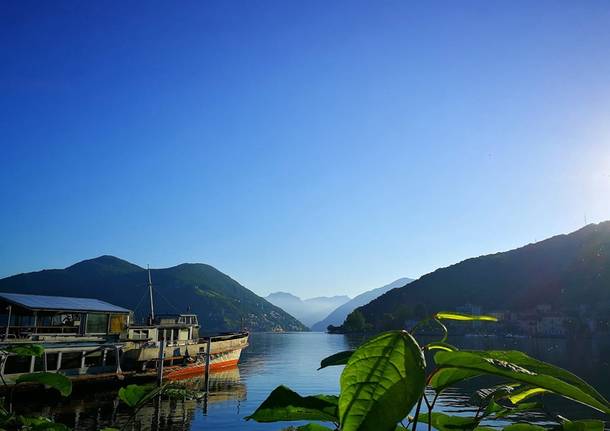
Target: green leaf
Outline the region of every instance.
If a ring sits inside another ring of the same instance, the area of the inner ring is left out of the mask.
[[[600,420],[576,420],[574,421],[565,421],[562,425],[562,429],[565,431],[604,431],[604,422]]]
[[[606,413],[610,413],[610,405],[606,399],[593,388],[575,375],[565,370],[532,358],[519,351],[464,351],[448,352],[440,351],[435,356],[435,363],[442,368],[446,367],[457,368],[474,372],[495,375],[548,390],[554,393],[581,403]]]
[[[439,319],[451,320],[464,321],[491,321],[496,322],[499,320],[493,316],[483,315],[472,315],[463,313],[451,312],[439,312],[434,315],[434,318]]]
[[[310,423],[305,425],[297,427],[296,428],[297,431],[333,431],[333,429],[316,423]]]
[[[14,354],[14,355],[27,357],[31,356],[40,357],[44,354],[44,347],[41,345],[32,344],[30,345],[16,345],[10,346],[4,350],[5,352]]]
[[[504,427],[502,431],[546,431],[546,428],[540,426],[527,423],[515,423],[517,424],[512,424],[506,427]]]
[[[487,416],[494,414],[496,415],[503,414],[507,409],[501,405],[497,403],[493,398],[487,405],[486,409],[485,407],[484,415]]]
[[[72,393],[72,382],[67,377],[62,374],[49,372],[38,372],[36,373],[30,373],[19,376],[16,382],[18,384],[27,382],[43,384],[47,387],[53,388],[59,391],[62,396],[67,397]]]
[[[327,357],[322,360],[318,369],[319,370],[329,366],[343,365],[347,364],[348,361],[354,352],[355,351],[342,351]]]
[[[271,392],[267,398],[257,409],[253,414],[245,418],[247,420],[254,420],[258,422],[294,421],[307,420],[315,420],[331,422],[338,422],[337,408],[338,400],[337,396],[323,395],[316,395],[303,397],[288,388],[284,386],[279,386]]]
[[[433,413],[429,414],[425,413],[419,415],[419,423],[427,423],[430,421],[431,426],[440,431],[472,430],[477,427],[479,420],[472,417],[452,416],[441,413]]]
[[[53,422],[50,418],[44,417],[30,417],[18,416],[17,421],[24,427],[21,429],[34,430],[61,431],[68,431],[71,429],[64,424]]]
[[[452,351],[456,351],[460,349],[448,343],[444,342],[436,341],[438,342],[432,342],[424,346],[427,349],[431,351],[434,350]]]
[[[496,418],[498,419],[502,418],[519,413],[542,409],[542,403],[532,402],[534,403],[524,403],[520,404],[516,407],[512,408],[507,407],[500,410],[494,412]]]
[[[517,404],[527,399],[540,394],[550,392],[549,390],[537,387],[533,387],[528,385],[526,385],[521,388],[517,389],[505,397],[508,400],[513,404]]]
[[[134,408],[142,405],[165,390],[167,386],[157,387],[154,385],[140,385],[132,384],[120,389],[118,393],[119,398],[128,406]]]
[[[482,375],[483,373],[478,371],[459,368],[446,367],[448,368],[438,368],[430,378],[429,385],[438,393],[442,392],[445,389],[459,382]]]
[[[503,398],[514,391],[517,384],[511,385],[505,385],[498,385],[493,387],[480,389],[474,392],[470,399],[472,403],[478,406],[484,406],[488,404],[490,400],[494,400]]]
[[[358,348],[349,360],[340,378],[341,393],[339,399],[339,416],[342,431],[387,431],[393,431],[397,423],[408,414],[423,393],[425,386],[425,360],[421,348],[412,336],[407,331],[391,331],[382,334],[368,341]]]

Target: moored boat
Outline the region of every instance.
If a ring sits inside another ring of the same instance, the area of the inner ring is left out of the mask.
[[[125,351],[123,363],[125,368],[135,370],[137,375],[150,375],[158,372],[161,365],[163,370],[163,378],[171,379],[191,378],[205,373],[208,366],[210,371],[214,371],[237,366],[242,350],[248,346],[249,335],[247,331],[230,332],[207,336],[200,336],[200,327],[197,314],[163,314],[155,315],[153,288],[149,270],[148,281],[150,305],[150,313],[147,324],[139,325],[130,325],[121,339],[125,344]]]
[[[138,374],[143,374],[156,372],[161,359],[164,363],[164,378],[174,379],[191,377],[203,374],[205,370],[208,351],[208,345],[210,349],[209,367],[211,371],[234,367],[238,364],[242,350],[248,346],[249,333],[245,332],[228,333],[205,337],[199,337],[199,328],[197,316],[193,314],[178,314],[157,316],[150,325],[132,325],[127,328],[126,335],[122,340],[125,345],[123,363],[124,369],[133,369]]]

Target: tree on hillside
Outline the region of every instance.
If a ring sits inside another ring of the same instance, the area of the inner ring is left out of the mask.
[[[351,313],[347,317],[343,326],[344,331],[349,332],[362,332],[369,329],[370,325],[368,325],[364,316],[360,310],[356,309]]]

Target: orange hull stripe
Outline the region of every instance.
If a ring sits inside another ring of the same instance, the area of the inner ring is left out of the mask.
[[[195,365],[197,366],[186,367],[177,370],[171,371],[165,376],[168,379],[177,379],[196,376],[205,374],[205,365]],[[236,360],[231,360],[220,362],[210,364],[210,371],[213,371],[227,368],[237,366],[239,360],[235,359]]]

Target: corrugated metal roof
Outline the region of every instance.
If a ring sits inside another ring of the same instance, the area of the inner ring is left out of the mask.
[[[36,310],[54,310],[77,311],[89,311],[127,313],[131,310],[129,310],[97,299],[53,296],[7,293],[1,292],[0,298],[29,309]]]

